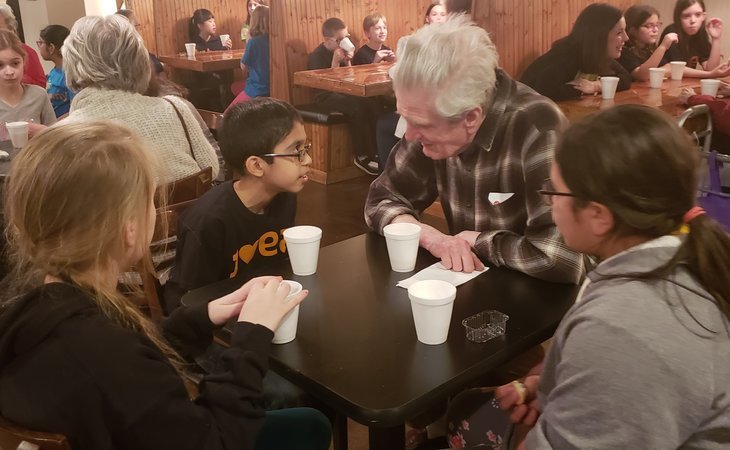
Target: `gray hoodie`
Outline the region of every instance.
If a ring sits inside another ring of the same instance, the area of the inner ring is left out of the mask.
[[[712,298],[684,268],[680,268],[667,280],[643,280],[629,277],[611,278],[616,275],[647,272],[667,262],[676,253],[680,240],[673,236],[664,236],[621,253],[601,263],[588,277],[582,295],[561,322],[544,365],[538,396],[542,413],[526,442],[528,449],[730,449],[730,326]],[[716,274],[724,279],[729,274]]]

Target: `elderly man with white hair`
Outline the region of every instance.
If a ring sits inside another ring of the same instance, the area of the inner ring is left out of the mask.
[[[384,172],[371,185],[365,208],[365,218],[370,227],[381,233],[384,226],[394,222],[413,222],[422,225],[420,245],[442,261],[445,267],[458,271],[470,272],[483,267],[483,263],[510,268],[547,281],[578,283],[584,272],[583,257],[565,246],[551,218],[551,211],[538,193],[548,176],[558,135],[568,125],[565,117],[553,102],[511,78],[498,67],[498,54],[487,33],[463,15],[456,15],[445,23],[423,27],[408,39],[393,73],[393,83],[399,112],[408,124],[404,137],[391,154]],[[419,214],[439,197],[448,223],[450,235],[418,221]]]

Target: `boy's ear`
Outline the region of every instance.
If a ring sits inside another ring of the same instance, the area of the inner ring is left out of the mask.
[[[256,156],[251,156],[246,159],[244,166],[246,172],[253,176],[258,177],[263,176],[266,162],[260,157]]]

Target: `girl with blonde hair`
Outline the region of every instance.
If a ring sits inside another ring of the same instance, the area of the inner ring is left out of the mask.
[[[265,414],[261,406],[261,380],[267,369],[270,341],[284,315],[307,296],[306,291],[285,302],[289,289],[276,277],[255,278],[230,294],[209,303],[176,310],[163,325],[163,334],[117,290],[117,279],[123,271],[140,260],[149,247],[155,220],[153,197],[155,191],[154,160],[131,130],[109,122],[90,122],[53,127],[35,137],[14,161],[5,191],[7,235],[15,265],[14,286],[6,292],[0,308],[0,405],[4,419],[37,430],[65,434],[73,449],[232,449],[294,448],[305,438],[309,449],[326,449],[329,444],[329,425],[319,412],[305,408]],[[238,320],[232,328],[231,346],[224,352],[225,369],[203,380],[198,397],[191,402],[180,375],[184,362],[179,355],[191,357],[211,342],[213,329],[232,319]],[[297,427],[308,429],[307,439]],[[271,444],[272,433],[280,444]],[[313,445],[312,430],[318,441]]]

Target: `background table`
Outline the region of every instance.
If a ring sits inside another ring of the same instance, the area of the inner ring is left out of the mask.
[[[388,71],[393,63],[378,63],[362,65],[294,72],[294,84],[309,87],[363,97],[369,97],[389,94],[392,90],[392,83]]]
[[[407,290],[395,286],[396,282],[413,274],[391,272],[384,238],[372,233],[355,237],[321,249],[318,270],[315,275],[306,277],[293,276],[287,261],[269,271],[300,282],[311,293],[300,308],[297,338],[289,344],[272,346],[271,366],[274,371],[344,415],[370,427],[370,449],[404,449],[404,422],[457,392],[505,362],[549,338],[574,300],[578,286],[544,282],[510,270],[493,268],[458,288],[447,342],[434,347],[417,341]],[[461,320],[484,309],[496,309],[510,315],[506,335],[482,344],[467,342]],[[182,300],[185,305],[208,301],[233,290],[242,284],[241,280],[230,279],[188,293]],[[418,271],[436,261],[431,255],[421,250],[417,266]]]
[[[237,50],[198,52],[196,52],[195,58],[188,58],[187,55],[181,55],[159,56],[160,60],[171,68],[195,71],[200,72],[214,72],[240,68],[240,61],[245,50],[239,49]]]

